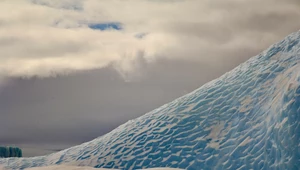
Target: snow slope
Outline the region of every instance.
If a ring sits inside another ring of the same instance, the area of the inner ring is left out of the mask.
[[[99,168],[85,167],[73,166],[69,166],[58,165],[54,166],[40,167],[38,167],[25,169],[28,170],[112,170],[114,169]],[[153,168],[149,169],[144,169],[147,170],[179,170],[181,169],[167,168]]]
[[[79,166],[72,166],[56,165],[52,165],[54,166],[41,167],[27,168],[24,170],[116,170],[118,169],[114,169],[98,168],[87,167]],[[147,170],[179,170],[181,169],[167,168],[152,168],[148,169],[144,169]],[[5,170],[5,169],[0,167],[0,170]]]
[[[241,169],[300,169],[300,42],[300,31],[290,35],[270,48],[217,79],[206,84],[193,92],[148,113],[134,120],[129,121],[107,134],[89,142],[46,156],[30,158],[18,158],[0,159],[0,164],[7,168],[15,169],[63,164],[81,166],[87,166],[99,168],[136,169],[159,167],[165,167],[180,168],[192,170],[205,169],[230,169],[234,170]]]

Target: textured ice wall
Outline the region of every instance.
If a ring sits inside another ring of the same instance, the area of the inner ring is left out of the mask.
[[[56,165],[54,166],[39,167],[24,169],[27,170],[117,170],[115,169],[98,168],[96,169],[97,168],[88,167],[80,166],[82,167],[76,166],[66,166],[60,165]],[[179,170],[181,169],[165,168],[152,168],[154,169],[150,168],[152,169],[143,169],[146,170]],[[0,169],[1,170],[1,166]]]
[[[150,112],[143,116],[126,123],[109,133],[94,140],[48,156],[16,159],[0,159],[0,164],[13,169],[61,164],[88,166],[101,168],[140,169],[144,168],[163,167],[183,168],[191,170],[206,169],[290,169],[300,169],[300,43],[300,32],[295,32],[288,37],[219,78],[206,84],[193,92]],[[197,79],[197,75],[192,75]]]

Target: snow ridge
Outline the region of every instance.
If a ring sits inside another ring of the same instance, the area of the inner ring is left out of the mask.
[[[209,169],[300,169],[300,42],[300,32],[295,32],[258,55],[252,58],[219,78],[208,83],[193,92],[160,107],[138,118],[124,124],[107,134],[91,141],[47,156],[28,158],[16,158],[0,159],[0,164],[9,169],[20,169],[43,166],[60,165],[88,166],[98,168],[133,169],[141,169],[159,167],[181,168],[190,170]]]

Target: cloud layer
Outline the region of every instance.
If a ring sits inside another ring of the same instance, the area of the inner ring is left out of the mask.
[[[256,51],[264,49],[268,45],[280,39],[285,35],[300,28],[300,23],[296,21],[300,18],[299,2],[295,0],[282,1],[278,0],[230,0],[226,1],[220,0],[176,0],[129,0],[125,1],[119,0],[17,0],[11,1],[0,1],[0,73],[6,76],[50,76],[58,73],[63,74],[76,70],[85,70],[104,67],[112,64],[123,75],[133,74],[140,67],[138,62],[141,58],[146,62],[153,62],[159,58],[193,60],[202,62],[212,66],[218,66],[230,61],[237,60],[245,56],[254,55]],[[89,25],[102,23],[107,22],[117,22],[122,24],[122,30],[111,29],[107,30],[92,29]],[[145,35],[140,38],[136,35]]]

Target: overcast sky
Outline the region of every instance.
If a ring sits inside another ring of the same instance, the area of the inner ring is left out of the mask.
[[[24,156],[40,155],[81,143],[102,135],[130,119],[135,118],[193,90],[228,71],[292,32],[300,30],[300,1],[295,0],[152,0],[14,0],[1,0],[0,6],[0,145],[15,145],[24,148]],[[99,24],[114,22],[120,29],[100,29]]]

